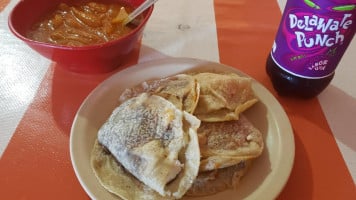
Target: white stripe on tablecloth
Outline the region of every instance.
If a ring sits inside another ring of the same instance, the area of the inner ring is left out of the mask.
[[[214,8],[214,0],[161,0],[156,3],[153,13],[146,27],[142,41],[142,46],[140,52],[139,62],[143,62],[149,60],[168,57],[189,57],[219,62],[219,55],[217,37]],[[179,10],[181,12],[175,12]],[[182,16],[182,10],[184,11]]]
[[[0,71],[1,76],[0,79],[0,128],[1,126],[0,135],[0,158],[6,148],[18,125],[29,105],[32,101],[45,74],[50,63],[51,62],[35,52],[12,34],[8,28],[7,21],[8,20],[7,16],[11,10],[18,1],[11,1],[7,7],[0,14],[0,37],[1,35],[0,44],[1,48],[0,57],[1,62]]]
[[[356,90],[355,85],[349,83],[347,80],[355,79],[356,71],[356,65],[353,59],[356,54],[356,38],[355,36],[336,70],[334,78],[329,86],[319,97],[319,101],[338,145],[341,152],[353,178],[354,183],[356,183]]]

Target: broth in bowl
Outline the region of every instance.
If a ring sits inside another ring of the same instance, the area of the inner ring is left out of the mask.
[[[114,40],[127,34],[132,31],[136,26],[132,24],[124,25],[121,23],[134,8],[119,2],[113,3],[104,3],[92,1],[84,1],[72,4],[60,3],[56,9],[39,22],[34,24],[27,34],[28,38],[41,42],[49,43],[68,46],[83,46],[104,43],[108,41]],[[137,23],[141,22],[144,16],[140,16],[135,19]]]

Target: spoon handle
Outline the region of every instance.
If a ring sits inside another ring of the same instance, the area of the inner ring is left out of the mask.
[[[124,21],[123,24],[125,25],[135,18],[149,7],[157,1],[159,0],[147,0],[144,2],[137,8],[131,13],[128,16]]]

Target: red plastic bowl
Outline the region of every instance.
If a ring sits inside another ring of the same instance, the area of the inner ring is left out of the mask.
[[[10,14],[8,24],[12,33],[42,55],[56,62],[61,66],[71,71],[83,73],[99,73],[112,71],[125,61],[125,59],[140,39],[144,28],[153,10],[153,5],[143,13],[144,17],[141,23],[132,31],[128,34],[115,40],[100,44],[78,47],[63,46],[35,41],[26,37],[26,34],[33,24],[37,22],[44,16],[57,7],[59,3],[67,3],[74,2],[71,0],[21,0],[14,8]],[[124,2],[134,7],[138,7],[144,0],[100,0],[100,2]]]

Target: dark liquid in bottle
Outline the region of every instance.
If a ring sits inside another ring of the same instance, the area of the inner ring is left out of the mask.
[[[302,78],[289,73],[285,71],[275,64],[269,53],[266,65],[266,70],[272,82],[273,86],[280,96],[289,96],[307,98],[315,97],[327,87],[333,78],[334,73],[324,78],[316,79],[312,79]]]

